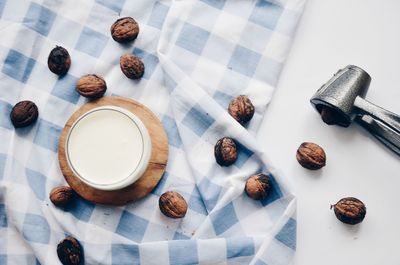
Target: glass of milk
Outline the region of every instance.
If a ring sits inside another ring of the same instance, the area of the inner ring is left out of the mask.
[[[111,106],[103,106],[90,110],[77,119],[72,126],[67,136],[65,149],[69,166],[78,178],[91,187],[102,190],[116,190],[121,189],[133,183],[141,177],[145,171],[148,165],[151,153],[151,142],[149,134],[146,128],[140,119],[130,111],[119,107]]]

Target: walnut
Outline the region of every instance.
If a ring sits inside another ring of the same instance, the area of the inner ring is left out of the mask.
[[[187,204],[185,200],[179,193],[171,191],[166,192],[160,196],[159,201],[159,207],[162,213],[168,217],[173,218],[183,218],[185,215],[187,211]]]
[[[57,254],[59,258],[59,259],[63,265],[77,265],[84,264],[83,259],[83,253],[82,248],[78,241],[74,238],[70,236],[68,236],[60,242],[57,246]]]
[[[38,109],[35,103],[31,101],[26,100],[24,101],[18,102],[12,109],[11,113],[10,114],[10,118],[12,123],[15,128],[19,128],[28,126],[34,123],[37,119],[39,114]]]
[[[251,120],[254,114],[255,110],[253,105],[251,101],[248,97],[244,95],[240,95],[232,100],[229,104],[228,111],[231,116],[237,121],[241,124],[243,125]]]
[[[350,123],[340,112],[332,108],[325,106],[320,106],[318,109],[320,112],[321,117],[324,122],[329,125],[337,125],[345,127],[348,127]]]
[[[254,175],[248,178],[246,182],[245,189],[246,194],[250,197],[255,200],[261,200],[266,198],[269,194],[269,192],[271,188],[271,183],[269,176],[261,173],[260,174]]]
[[[300,146],[297,151],[296,157],[301,166],[308,169],[312,170],[316,170],[321,168],[325,166],[326,162],[326,155],[323,149],[318,145],[314,143],[307,142],[303,142]]]
[[[347,224],[354,225],[360,223],[364,220],[366,213],[366,208],[363,202],[356,198],[352,197],[348,197],[340,200],[334,205],[331,205],[331,209],[334,208],[334,212],[337,218],[342,222]]]
[[[60,186],[52,189],[52,190],[49,197],[52,203],[57,206],[60,207],[64,207],[70,203],[73,197],[73,191],[71,187],[65,186]]]
[[[236,145],[233,139],[228,137],[224,137],[220,139],[219,139],[216,144],[214,148],[214,153],[216,161],[220,166],[229,166],[233,164],[237,159],[237,150]]]
[[[124,17],[115,21],[111,27],[111,34],[113,39],[118,42],[122,43],[132,41],[136,39],[139,33],[139,26],[137,22],[131,17]]]
[[[77,92],[83,96],[89,98],[93,99],[102,97],[105,93],[107,89],[106,83],[104,79],[102,77],[92,74],[88,74],[90,75],[85,75],[80,78],[77,82],[76,87]]]
[[[138,79],[142,77],[144,73],[145,67],[142,61],[136,56],[132,54],[126,54],[120,57],[120,67],[122,71],[125,75],[126,76],[131,79]]]
[[[71,63],[71,59],[69,54],[67,50],[61,46],[57,46],[53,49],[52,49],[48,57],[48,66],[51,72],[61,76],[66,74],[68,71],[70,67]]]

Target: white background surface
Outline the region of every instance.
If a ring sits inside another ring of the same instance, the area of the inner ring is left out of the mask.
[[[366,70],[373,78],[366,98],[371,101],[396,113],[400,113],[400,0],[308,0],[292,49],[281,76],[280,82],[258,136],[275,164],[291,181],[294,190],[298,198],[298,225],[296,265],[345,265],[349,264],[366,265],[370,264],[399,265],[400,259],[400,158],[393,154],[355,123],[348,128],[325,125],[310,105],[309,100],[316,90],[340,68],[349,64],[355,64]],[[367,214],[363,223],[354,227],[341,224],[329,207],[344,196],[353,196],[362,200],[367,206]],[[304,141],[310,141],[320,144],[327,152],[327,166],[321,170],[314,172],[301,168],[295,158],[296,149]]]

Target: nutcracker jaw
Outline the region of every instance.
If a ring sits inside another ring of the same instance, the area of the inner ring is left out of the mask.
[[[357,114],[354,110],[354,104],[357,98],[364,98],[368,90],[371,80],[371,78],[367,72],[357,66],[349,65],[343,69],[339,70],[331,79],[318,90],[310,100],[312,104],[321,115],[324,110],[335,116],[331,123],[344,127],[348,127],[354,119]]]
[[[359,67],[353,65],[349,65],[339,71],[325,84],[314,94],[310,101],[314,108],[320,113],[322,118],[326,123],[338,125],[344,127],[348,127],[354,120],[362,126],[389,148],[400,156],[400,116],[371,103],[364,99],[368,90],[371,80],[370,75],[365,71]]]

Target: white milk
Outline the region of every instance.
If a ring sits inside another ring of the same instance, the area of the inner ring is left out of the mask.
[[[105,109],[101,109],[88,114],[76,123],[71,132],[69,138],[67,145],[70,163],[76,172],[83,178],[92,183],[104,185],[120,182],[125,179],[134,172],[138,166],[143,154],[143,138],[139,129],[135,122],[124,114],[115,110]]]

